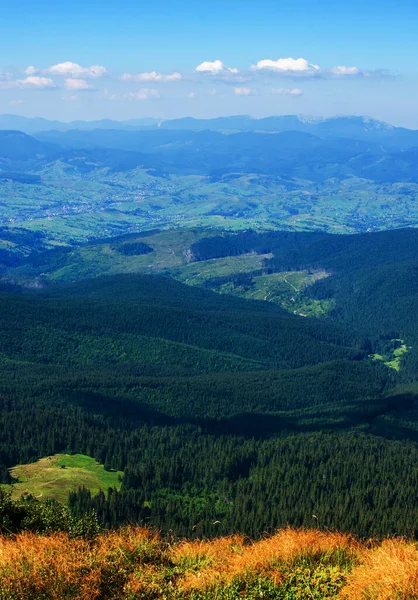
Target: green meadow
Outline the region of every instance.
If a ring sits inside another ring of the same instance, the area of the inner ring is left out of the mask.
[[[75,491],[80,487],[85,487],[91,491],[92,495],[96,495],[101,490],[106,491],[110,487],[120,489],[122,472],[105,470],[104,466],[98,463],[91,457],[80,454],[56,454],[56,455],[43,458],[33,463],[22,465],[18,465],[10,469],[10,473],[14,481],[11,485],[12,496],[16,498],[23,496],[30,495],[40,499],[50,498],[66,504],[68,500],[68,496],[71,491]]]

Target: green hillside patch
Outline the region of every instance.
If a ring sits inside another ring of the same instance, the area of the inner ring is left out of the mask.
[[[122,472],[105,470],[104,466],[98,463],[91,457],[80,454],[56,454],[56,455],[43,458],[34,463],[16,466],[10,469],[10,474],[16,482],[11,485],[13,497],[18,498],[23,495],[30,494],[38,498],[52,498],[64,504],[68,502],[68,496],[71,491],[75,491],[80,487],[85,487],[91,491],[92,495],[96,495],[101,490],[105,491],[110,487],[120,489]]]
[[[401,363],[403,356],[411,349],[404,342],[404,340],[400,339],[394,339],[390,341],[393,345],[386,354],[372,354],[371,357],[374,361],[375,360],[383,361],[386,366],[399,372],[401,368]]]
[[[331,275],[322,269],[314,272],[302,271],[293,271],[254,276],[250,272],[248,279],[240,281],[239,277],[225,283],[219,280],[219,286],[213,285],[212,290],[233,295],[248,299],[268,301],[278,305],[288,312],[305,317],[318,317],[326,315],[333,308],[334,304],[332,300],[319,300],[306,296],[305,289],[317,281]]]

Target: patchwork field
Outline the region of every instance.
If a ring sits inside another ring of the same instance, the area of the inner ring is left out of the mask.
[[[36,172],[37,182],[0,179],[0,203],[2,210],[0,225],[10,227],[20,227],[43,234],[49,243],[78,243],[100,238],[156,228],[188,227],[219,228],[238,230],[247,228],[260,229],[284,229],[296,231],[322,230],[332,233],[352,233],[362,231],[415,226],[418,220],[417,203],[418,185],[412,182],[404,183],[396,182],[384,184],[356,177],[338,180],[331,176],[320,182],[299,178],[289,180],[272,175],[235,173],[216,180],[206,175],[169,175],[161,177],[140,167],[120,172],[111,172],[107,166],[86,172],[64,166],[59,161],[47,165]]]

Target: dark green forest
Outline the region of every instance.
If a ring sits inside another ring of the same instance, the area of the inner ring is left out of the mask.
[[[282,525],[314,525],[354,532],[364,537],[395,534],[418,535],[418,230],[403,230],[343,237],[318,233],[248,232],[208,236],[192,246],[193,261],[246,253],[273,254],[264,260],[263,272],[325,268],[331,273],[305,290],[313,299],[333,299],[333,309],[321,318],[302,318],[267,302],[247,300],[185,285],[165,276],[119,275],[37,288],[19,287],[6,276],[0,292],[0,472],[3,483],[10,482],[9,467],[60,452],[83,453],[124,474],[121,490],[107,489],[94,498],[86,488],[70,494],[69,507],[76,518],[94,508],[103,527],[115,527],[126,522],[141,522],[181,536],[208,536],[238,531],[257,537]],[[398,371],[375,356],[387,356],[402,343],[407,350],[400,358]],[[124,245],[127,253],[140,254],[153,250],[139,241]]]

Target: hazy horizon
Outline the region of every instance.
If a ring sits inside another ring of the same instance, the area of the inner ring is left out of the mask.
[[[145,115],[128,118],[112,118],[106,117],[71,119],[53,119],[39,115],[27,116],[23,114],[9,112],[7,113],[0,113],[0,117],[7,117],[37,120],[54,121],[66,124],[77,122],[91,123],[105,121],[111,121],[117,123],[125,123],[139,121],[150,121],[150,123],[162,123],[166,121],[185,119],[207,120],[235,118],[247,118],[253,120],[259,120],[267,118],[295,117],[303,121],[312,122],[348,118],[362,118],[366,120],[375,120],[390,126],[399,127],[403,127],[414,130],[418,129],[418,122],[416,127],[410,127],[397,124],[393,122],[376,119],[370,115],[358,114],[340,114],[330,115],[325,117],[317,115],[310,115],[299,113],[268,114],[262,117],[255,117],[249,114],[238,114],[234,113],[226,114],[221,114],[211,117],[208,116],[198,117],[188,114],[183,115],[172,119],[159,116],[154,117]]]
[[[274,114],[311,114],[324,118],[344,114],[365,115],[397,125],[418,128],[418,116],[415,99],[418,95],[417,46],[415,41],[418,6],[410,0],[380,2],[355,0],[348,5],[325,0],[318,5],[310,0],[301,0],[297,5],[261,0],[257,3],[213,0],[202,0],[191,8],[184,0],[160,0],[151,4],[123,0],[116,6],[109,0],[102,0],[99,9],[95,3],[78,0],[58,8],[49,0],[34,3],[27,0],[17,3],[5,0],[2,16],[3,28],[0,47],[0,113],[17,112],[21,115],[67,121],[105,119],[124,120],[147,117],[169,119],[185,117],[208,118],[224,115],[245,114],[258,118]]]

